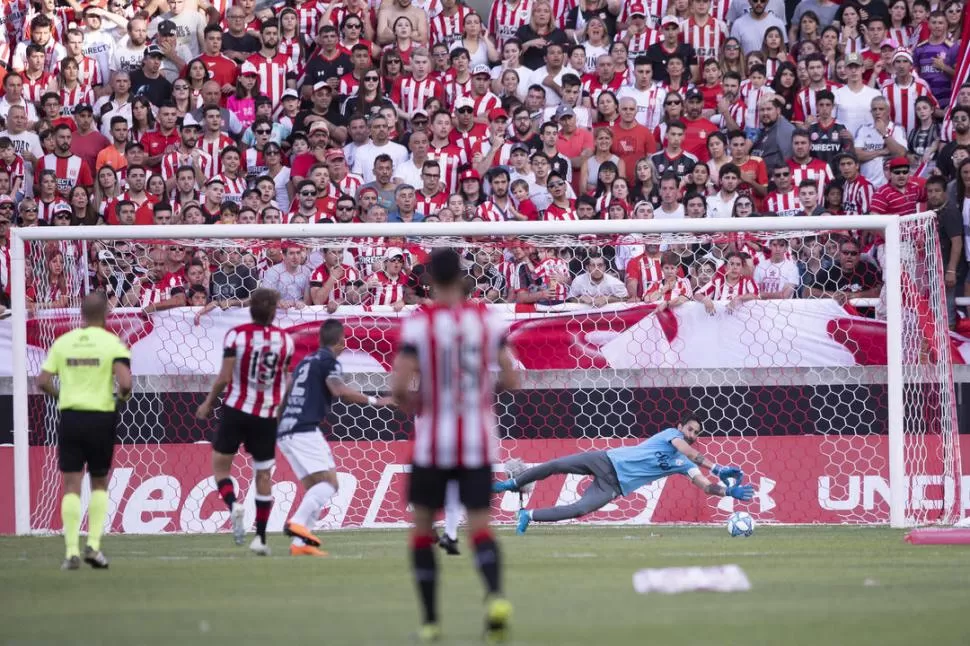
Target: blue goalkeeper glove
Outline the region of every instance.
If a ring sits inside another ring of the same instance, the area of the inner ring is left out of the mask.
[[[711,473],[719,477],[726,487],[740,484],[743,478],[743,472],[739,467],[733,466],[724,467],[716,465],[711,469]]]
[[[749,484],[745,485],[726,486],[725,495],[729,496],[741,501],[748,501],[752,500],[754,492],[753,486]]]

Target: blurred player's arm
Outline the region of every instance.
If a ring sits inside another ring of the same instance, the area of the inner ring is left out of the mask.
[[[326,380],[326,385],[331,394],[336,397],[348,402],[361,405],[382,406],[390,406],[394,404],[394,399],[390,397],[377,397],[365,394],[344,382],[341,376],[334,374],[330,374]]]
[[[499,351],[498,358],[499,372],[497,382],[499,390],[517,390],[520,386],[521,381],[519,372],[516,369],[516,362],[509,347],[504,342]]]
[[[285,393],[280,402],[278,406],[276,414],[276,418],[278,423],[282,420],[283,412],[285,408],[292,390],[294,382],[293,378],[289,378],[287,387]]]
[[[209,416],[215,403],[231,380],[236,361],[236,356],[234,354],[230,356],[224,356],[220,372],[215,381],[206,399],[198,408],[196,412],[196,417],[203,420]]]
[[[41,371],[37,378],[37,384],[38,388],[51,397],[56,399],[59,395],[58,389],[53,381],[54,373],[45,371]]]
[[[404,343],[395,358],[390,379],[391,385],[391,396],[398,406],[406,413],[414,412],[417,407],[417,390],[412,388],[412,384],[418,383],[420,376],[420,368],[418,360],[417,349],[412,345]]]

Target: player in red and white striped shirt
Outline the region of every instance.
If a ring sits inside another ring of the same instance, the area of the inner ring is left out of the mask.
[[[435,605],[436,569],[433,550],[437,540],[433,527],[435,515],[444,505],[446,491],[451,481],[457,481],[461,502],[468,511],[469,534],[476,553],[476,562],[487,588],[486,637],[492,641],[503,641],[512,607],[501,596],[499,550],[489,527],[493,465],[498,459],[497,417],[495,411],[495,389],[511,390],[519,387],[514,358],[505,343],[505,325],[483,305],[467,301],[464,290],[464,274],[458,254],[450,249],[437,249],[431,256],[428,270],[434,289],[434,303],[415,312],[401,326],[400,348],[391,375],[392,395],[406,414],[416,414],[409,498],[413,509],[412,560],[424,611],[421,639],[431,641],[440,636]],[[491,369],[498,365],[497,381]]]
[[[221,110],[217,104],[203,108],[203,123],[204,135],[199,139],[197,147],[212,159],[213,166],[216,172],[222,172],[221,155],[224,150],[231,146],[235,146],[234,140],[222,132],[222,123]]]
[[[332,301],[339,304],[343,302],[346,287],[360,279],[358,271],[353,267],[341,263],[343,252],[342,247],[326,247],[324,254],[324,262],[313,271],[310,278],[310,296],[312,305],[325,305]]]
[[[921,79],[913,75],[912,55],[907,50],[900,50],[893,55],[893,67],[896,73],[892,82],[883,87],[881,91],[888,101],[890,109],[890,117],[894,123],[904,128],[907,134],[918,126],[915,104],[917,98],[924,96],[932,101],[934,109],[938,109],[939,105],[928,84]]]
[[[496,40],[496,46],[500,51],[504,46],[505,42],[512,38],[520,27],[529,23],[534,3],[533,0],[495,0],[490,9],[487,30]]]
[[[244,508],[237,500],[230,472],[235,454],[242,442],[252,457],[255,476],[256,536],[249,547],[256,553],[267,554],[265,531],[273,504],[271,471],[275,463],[277,410],[286,390],[285,376],[294,353],[294,341],[288,333],[273,325],[280,295],[272,290],[260,288],[253,291],[249,307],[253,322],[232,328],[226,335],[220,372],[207,397],[195,413],[199,419],[207,419],[221,393],[226,390],[219,430],[213,445],[213,471],[219,494],[230,509],[235,542],[241,545],[245,537]]]
[[[805,180],[814,180],[818,187],[818,195],[824,195],[825,184],[835,180],[830,164],[811,156],[811,143],[810,134],[804,130],[796,130],[792,136],[792,143],[793,157],[787,163],[792,173],[792,185],[797,188]]]
[[[860,215],[869,214],[874,188],[867,178],[859,172],[859,163],[854,153],[843,153],[839,158],[839,169],[844,180],[843,189],[843,199],[842,208],[844,213],[848,215]]]
[[[411,56],[412,75],[399,78],[394,82],[390,95],[390,99],[399,109],[410,117],[416,110],[423,109],[426,101],[433,97],[445,101],[445,88],[440,81],[429,76],[431,68],[431,61],[428,51],[422,47],[414,49]]]
[[[405,304],[405,299],[408,281],[408,277],[404,272],[405,253],[398,247],[389,247],[385,255],[384,266],[383,270],[375,272],[369,276],[366,282],[366,287],[373,293],[373,304],[391,306],[396,311],[400,311]]]
[[[264,95],[270,98],[274,107],[280,104],[283,92],[289,87],[295,88],[295,76],[296,72],[292,59],[286,55],[278,51],[279,39],[279,29],[275,20],[266,20],[260,28],[260,36],[262,40],[262,49],[245,61],[255,67],[259,80],[259,91]]]
[[[454,42],[459,41],[464,27],[464,19],[473,11],[456,0],[442,0],[442,11],[430,20],[429,32],[430,36],[429,41],[432,46],[438,43],[443,43],[449,46]]]
[[[694,48],[698,67],[703,70],[706,59],[717,59],[721,48],[728,36],[728,29],[725,24],[711,15],[711,0],[692,0],[691,4],[693,13],[682,25],[682,32],[683,41]]]
[[[646,245],[644,253],[637,256],[628,261],[624,271],[626,284],[631,300],[642,300],[646,295],[652,285],[662,279],[662,270],[660,250],[658,245]]]
[[[742,254],[732,250],[725,257],[726,261],[725,272],[717,275],[706,285],[699,290],[695,297],[701,300],[709,313],[714,313],[714,300],[729,300],[728,311],[734,310],[739,304],[749,300],[757,300],[759,296],[759,291],[755,282],[743,273],[745,263]]]

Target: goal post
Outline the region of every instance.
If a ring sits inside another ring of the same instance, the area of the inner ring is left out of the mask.
[[[660,322],[648,305],[581,309],[568,305],[526,308],[496,304],[518,328],[512,335],[533,363],[523,363],[529,396],[501,401],[503,433],[502,453],[534,462],[555,457],[554,451],[600,448],[628,443],[676,420],[678,406],[697,405],[714,420],[716,449],[725,460],[748,461],[760,478],[762,515],[770,522],[836,522],[887,523],[894,527],[928,523],[951,523],[963,515],[961,473],[941,263],[933,213],[902,217],[870,216],[550,222],[355,224],[104,226],[13,229],[11,237],[12,348],[16,533],[57,530],[53,503],[60,488],[52,455],[56,436],[50,421],[57,416],[49,401],[41,403],[31,381],[37,370],[37,337],[48,343],[78,318],[77,312],[27,311],[28,271],[37,281],[41,245],[82,239],[92,243],[139,242],[148,246],[174,242],[214,250],[236,246],[253,249],[270,240],[285,240],[313,253],[329,246],[362,250],[388,235],[422,245],[506,249],[513,243],[555,249],[652,244],[713,247],[740,236],[806,238],[848,231],[867,232],[880,241],[885,319],[878,331],[882,348],[860,349],[861,340],[848,338],[869,324],[857,315],[833,318],[832,303],[824,304],[830,338],[842,339],[841,356],[874,354],[858,364],[815,365],[808,342],[772,320],[794,324],[809,316],[791,303],[772,301],[741,305],[778,317],[758,320],[751,314],[723,319],[740,334],[735,350],[753,349],[751,357],[709,363],[677,335],[703,314],[700,303],[689,303]],[[160,435],[182,426],[217,368],[207,359],[219,325],[230,325],[233,313],[215,310],[202,326],[192,329],[188,313],[151,314],[161,374],[136,372],[136,394],[155,398],[124,418],[121,458],[132,471],[150,466],[156,487],[177,487],[176,503],[152,503],[160,497],[136,477],[117,485],[116,497],[143,489],[148,509],[163,508],[190,521],[156,525],[166,531],[223,531],[201,464],[181,483],[161,466],[174,460],[199,460],[197,451],[179,452],[139,426],[155,426]],[[367,418],[359,408],[343,407],[338,412],[344,459],[354,461],[346,476],[351,485],[367,480],[367,500],[350,501],[333,526],[394,526],[406,504],[398,493],[406,428],[400,418]],[[382,354],[351,376],[357,385],[374,393],[382,388],[394,336],[389,327],[401,313],[378,307],[349,308],[345,320],[365,345],[377,343]],[[632,511],[619,502],[600,522],[712,522],[725,512],[712,499],[696,517],[677,519],[657,501],[676,496],[675,511],[698,503],[687,491],[674,485],[647,490],[638,501],[645,511]],[[773,456],[790,460],[778,470],[797,468],[800,449],[766,442],[798,434],[785,425],[799,426],[801,436],[817,444],[816,468],[797,469],[806,490],[795,494],[782,490],[792,482],[766,472]],[[787,400],[769,402],[756,423],[743,419],[760,396],[798,399],[789,411],[772,411]],[[296,330],[327,318],[327,311],[281,313]],[[567,479],[556,492],[536,493],[536,500],[569,501],[579,483]],[[188,428],[178,441],[197,444],[206,442],[204,429]],[[581,429],[573,442],[557,432],[552,422]],[[650,407],[642,401],[650,392],[659,392],[665,403]],[[132,527],[114,531],[152,531],[132,517]],[[568,335],[585,337],[565,347],[555,340]],[[766,414],[779,421],[772,429],[759,426]],[[132,327],[140,314],[118,310]],[[551,361],[550,353],[566,352],[568,360]],[[358,421],[369,426],[359,433],[348,430]],[[639,350],[657,357],[626,358]],[[787,352],[792,362],[769,363]],[[804,512],[816,501],[821,512]],[[838,329],[844,317],[853,330]],[[753,351],[765,338],[771,347]],[[727,304],[717,303],[719,318]],[[809,410],[811,420],[796,417]]]

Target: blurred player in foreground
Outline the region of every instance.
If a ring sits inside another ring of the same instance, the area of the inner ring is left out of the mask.
[[[688,412],[680,421],[676,428],[668,428],[637,445],[608,450],[580,453],[553,460],[524,471],[509,479],[494,484],[495,492],[517,491],[554,474],[574,474],[592,476],[593,480],[578,501],[573,504],[534,510],[519,510],[517,533],[524,534],[530,522],[552,522],[581,517],[603,507],[616,498],[631,494],[644,485],[674,474],[683,474],[690,478],[693,484],[710,495],[729,496],[742,501],[750,501],[755,491],[751,485],[742,485],[743,474],[740,468],[733,466],[724,467],[717,465],[693,447],[702,430],[699,416]],[[724,484],[712,482],[700,472],[700,467],[708,468],[712,475],[718,476]]]
[[[483,305],[469,302],[464,293],[463,273],[458,254],[450,249],[437,249],[432,253],[428,269],[433,287],[433,304],[419,309],[402,323],[400,346],[391,377],[393,398],[405,412],[416,414],[409,500],[413,506],[412,563],[425,619],[418,636],[423,641],[436,641],[441,635],[436,606],[437,566],[433,550],[436,540],[433,524],[435,513],[443,507],[449,481],[457,481],[460,498],[467,510],[469,530],[477,564],[487,587],[485,637],[491,643],[505,641],[512,605],[501,596],[501,566],[499,549],[490,527],[492,464],[496,461],[498,445],[494,407],[496,384],[491,368],[498,365],[497,387],[508,390],[519,387],[512,354],[505,343],[505,324],[488,313]]]
[[[85,297],[81,309],[84,325],[59,337],[50,348],[38,379],[38,388],[57,400],[61,416],[58,434],[58,465],[63,477],[64,491],[61,508],[66,554],[62,570],[77,570],[80,566],[81,486],[84,468],[87,464],[91,482],[91,494],[88,511],[89,525],[84,561],[96,569],[108,568],[109,562],[99,548],[108,509],[107,481],[112,461],[117,418],[114,382],[118,382],[118,400],[125,401],[131,396],[130,351],[117,336],[105,329],[108,305],[104,294],[92,293]],[[60,379],[60,387],[55,386],[53,379],[56,374]]]
[[[329,318],[319,328],[319,351],[304,358],[295,369],[279,412],[278,446],[304,487],[305,494],[298,508],[284,528],[284,533],[293,538],[290,548],[290,555],[327,556],[319,549],[320,541],[309,528],[339,489],[334,460],[330,448],[319,427],[329,414],[334,398],[361,405],[382,406],[391,405],[394,400],[366,395],[343,382],[343,371],[338,357],[345,347],[345,334],[342,322]]]
[[[258,555],[268,555],[270,551],[266,543],[266,527],[273,504],[271,470],[275,463],[277,412],[285,390],[285,373],[294,351],[294,342],[288,333],[273,325],[280,295],[274,290],[260,288],[253,291],[250,300],[252,322],[232,328],[225,337],[222,366],[209,394],[196,411],[197,418],[206,420],[221,393],[226,390],[219,429],[213,445],[212,464],[218,492],[230,510],[235,543],[241,545],[245,539],[244,508],[237,500],[235,488],[230,475],[233,460],[242,442],[252,457],[255,482],[256,535],[249,547]]]

